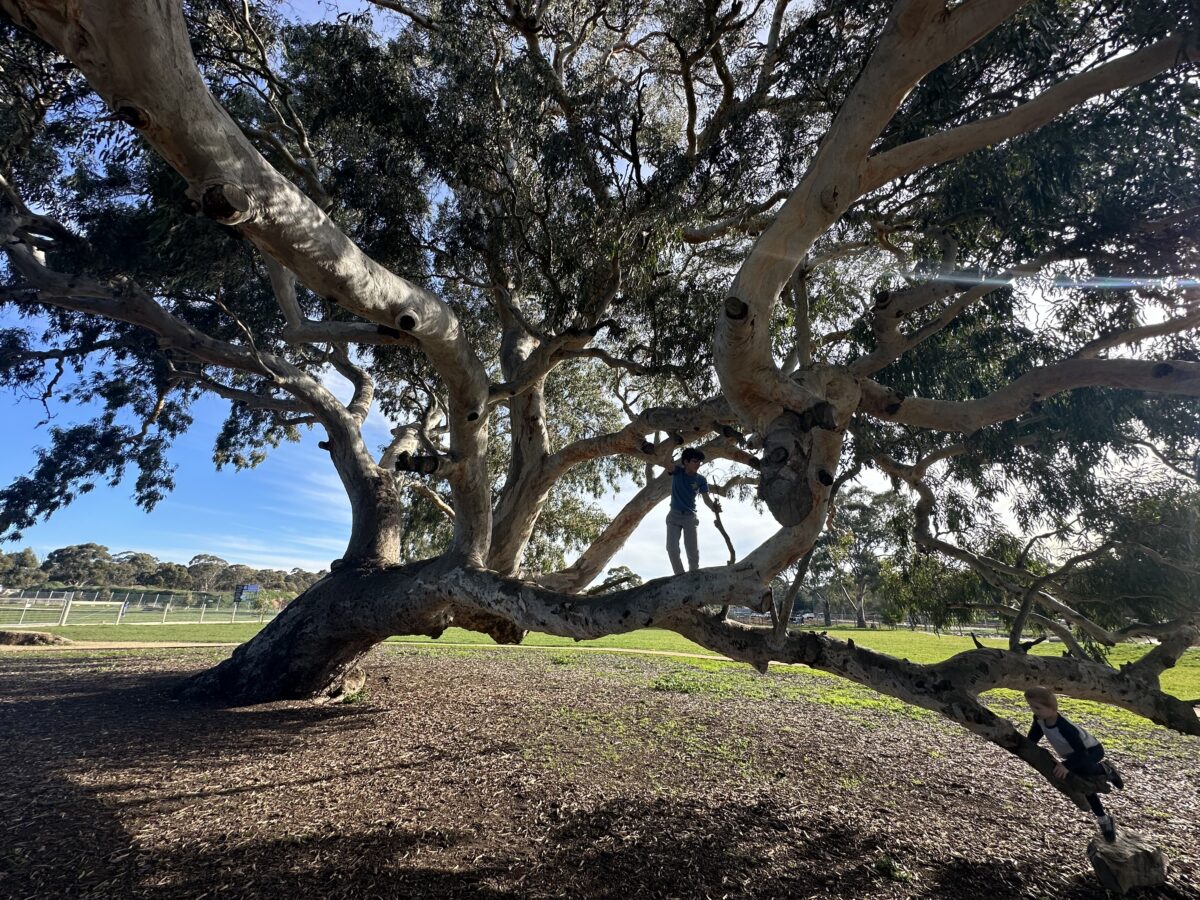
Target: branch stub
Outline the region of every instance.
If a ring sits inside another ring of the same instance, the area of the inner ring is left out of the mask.
[[[727,316],[732,320],[739,321],[745,319],[748,314],[749,308],[745,302],[734,296],[730,296],[725,301],[725,311]]]
[[[250,218],[251,202],[249,195],[237,185],[216,183],[204,188],[200,203],[201,208],[205,215],[223,224],[234,225],[241,223]]]

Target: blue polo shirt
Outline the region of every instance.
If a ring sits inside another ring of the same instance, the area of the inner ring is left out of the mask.
[[[696,515],[696,496],[700,493],[708,494],[708,486],[705,477],[699,474],[689,476],[681,464],[677,464],[672,474],[671,509],[678,512]]]

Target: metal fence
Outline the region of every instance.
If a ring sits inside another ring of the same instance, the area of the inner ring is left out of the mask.
[[[34,591],[7,592],[0,596],[0,626],[134,625],[262,623],[274,617],[278,611],[264,607],[254,609],[250,603],[236,603],[216,596],[145,592],[69,591]]]

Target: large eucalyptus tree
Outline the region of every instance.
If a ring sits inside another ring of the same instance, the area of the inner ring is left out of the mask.
[[[1156,554],[1134,535],[1078,532],[1090,545],[1056,568],[996,558],[956,538],[1001,494],[1014,498],[1021,524],[1060,531],[1105,488],[1105,473],[1155,452],[1184,484],[1197,444],[1197,195],[1197,23],[1192,3],[1041,0],[763,0],[756,2],[376,0],[377,15],[290,25],[268,8],[227,0],[0,0],[5,14],[1,230],[8,274],[0,299],[31,319],[2,333],[5,383],[100,406],[100,418],[55,432],[32,474],[3,491],[3,523],[11,533],[60,507],[91,479],[136,469],[137,500],[149,507],[171,486],[165,452],[203,391],[232,401],[216,460],[246,466],[304,425],[317,425],[354,511],[345,555],[265,630],[188,687],[233,702],[336,696],[361,680],[358,660],[389,634],[438,634],[451,623],[517,642],[528,629],[581,638],[661,626],[764,670],[771,661],[807,663],[940,713],[1018,756],[1077,799],[1085,785],[1052,779],[1052,760],[978,698],[986,689],[1038,685],[1128,709],[1183,733],[1200,734],[1194,704],[1161,691],[1158,678],[1200,635],[1187,555]],[[729,603],[773,607],[772,579],[806,567],[839,487],[877,468],[914,492],[916,543],[978,572],[1013,623],[1012,650],[977,649],[933,666],[898,660],[820,634],[787,632],[791,591],[767,631],[730,623],[718,611]],[[780,528],[741,561],[605,593],[583,594],[638,524],[670,491],[659,466],[683,443],[744,468],[727,489],[753,484]],[[1170,597],[1138,606],[1116,595],[1096,613],[1077,560],[1150,564]],[[643,486],[611,521],[598,521],[581,497],[601,494],[623,473],[641,473]],[[1158,647],[1121,671],[1094,660],[1079,637],[1102,645],[1153,635]],[[1061,658],[1027,654],[1020,638],[1029,628],[1059,632],[1070,652]],[[361,426],[376,406],[397,425],[387,448],[368,447]],[[331,370],[354,385],[348,403],[329,390]]]

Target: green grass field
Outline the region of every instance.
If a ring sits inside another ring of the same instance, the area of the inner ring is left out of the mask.
[[[44,629],[74,640],[93,641],[244,642],[261,628],[257,623],[206,625],[83,625]],[[903,630],[830,629],[828,634],[841,639],[852,638],[862,646],[919,663],[936,662],[973,647],[971,638]],[[571,639],[536,633],[529,634],[523,645],[529,647],[585,648],[607,648],[656,651],[674,654],[712,654],[703,648],[671,632],[655,629],[645,629],[631,633],[578,642]],[[1169,692],[1184,698],[1200,697],[1200,648],[1186,653],[1175,668],[1163,674],[1162,685]],[[495,642],[482,634],[450,627],[438,640],[419,637],[403,637],[390,640],[414,644],[494,646]],[[1115,665],[1130,662],[1146,652],[1147,646],[1128,644],[1113,649],[1109,660]],[[1061,645],[1044,643],[1034,648],[1034,654],[1061,655]],[[1000,647],[1005,645],[1003,641],[984,639],[984,644]]]

